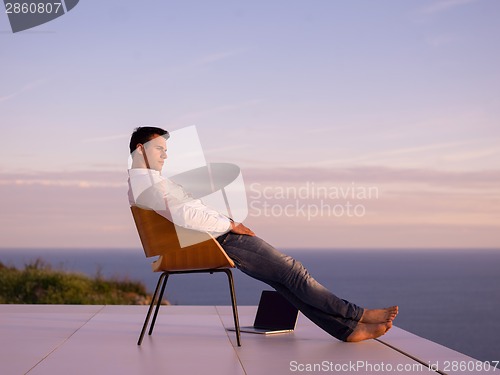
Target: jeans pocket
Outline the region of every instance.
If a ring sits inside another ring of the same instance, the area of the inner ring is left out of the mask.
[[[221,246],[225,243],[228,236],[229,232],[226,233],[221,235],[216,238],[216,239],[219,243]]]

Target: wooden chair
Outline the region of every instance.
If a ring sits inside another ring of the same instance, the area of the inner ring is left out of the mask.
[[[218,242],[210,234],[190,230],[177,226],[153,210],[144,209],[137,206],[132,206],[131,210],[145,253],[146,257],[160,256],[152,265],[153,272],[163,272],[160,276],[137,344],[141,345],[155,302],[156,307],[148,334],[152,334],[169,275],[187,273],[205,273],[224,272],[228,277],[237,342],[237,346],[241,346],[240,339],[240,331],[233,277],[230,269],[235,267],[234,263],[228,256]],[[182,235],[199,236],[199,243],[181,248],[176,230]]]

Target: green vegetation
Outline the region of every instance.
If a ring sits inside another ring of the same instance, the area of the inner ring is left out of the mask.
[[[7,267],[0,262],[0,304],[123,304],[127,305],[134,304],[149,304],[150,298],[143,283],[125,280],[104,279],[99,273],[93,278],[77,273],[71,273],[59,270],[55,270],[49,265],[39,259],[26,265],[23,271],[12,267]]]

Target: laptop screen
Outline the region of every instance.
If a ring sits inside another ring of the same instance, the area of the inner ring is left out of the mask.
[[[298,315],[298,309],[291,304],[280,294],[274,291],[263,291],[262,293],[253,327],[260,329],[285,330],[293,330],[295,327]]]

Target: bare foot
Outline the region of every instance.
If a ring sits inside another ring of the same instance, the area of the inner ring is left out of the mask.
[[[352,333],[347,337],[346,342],[357,342],[369,339],[373,339],[381,336],[385,334],[392,326],[392,322],[384,322],[386,323],[372,324],[358,323],[358,324]]]
[[[363,314],[359,322],[372,324],[379,323],[392,322],[398,313],[398,306],[392,306],[387,308],[381,309],[365,309]]]

